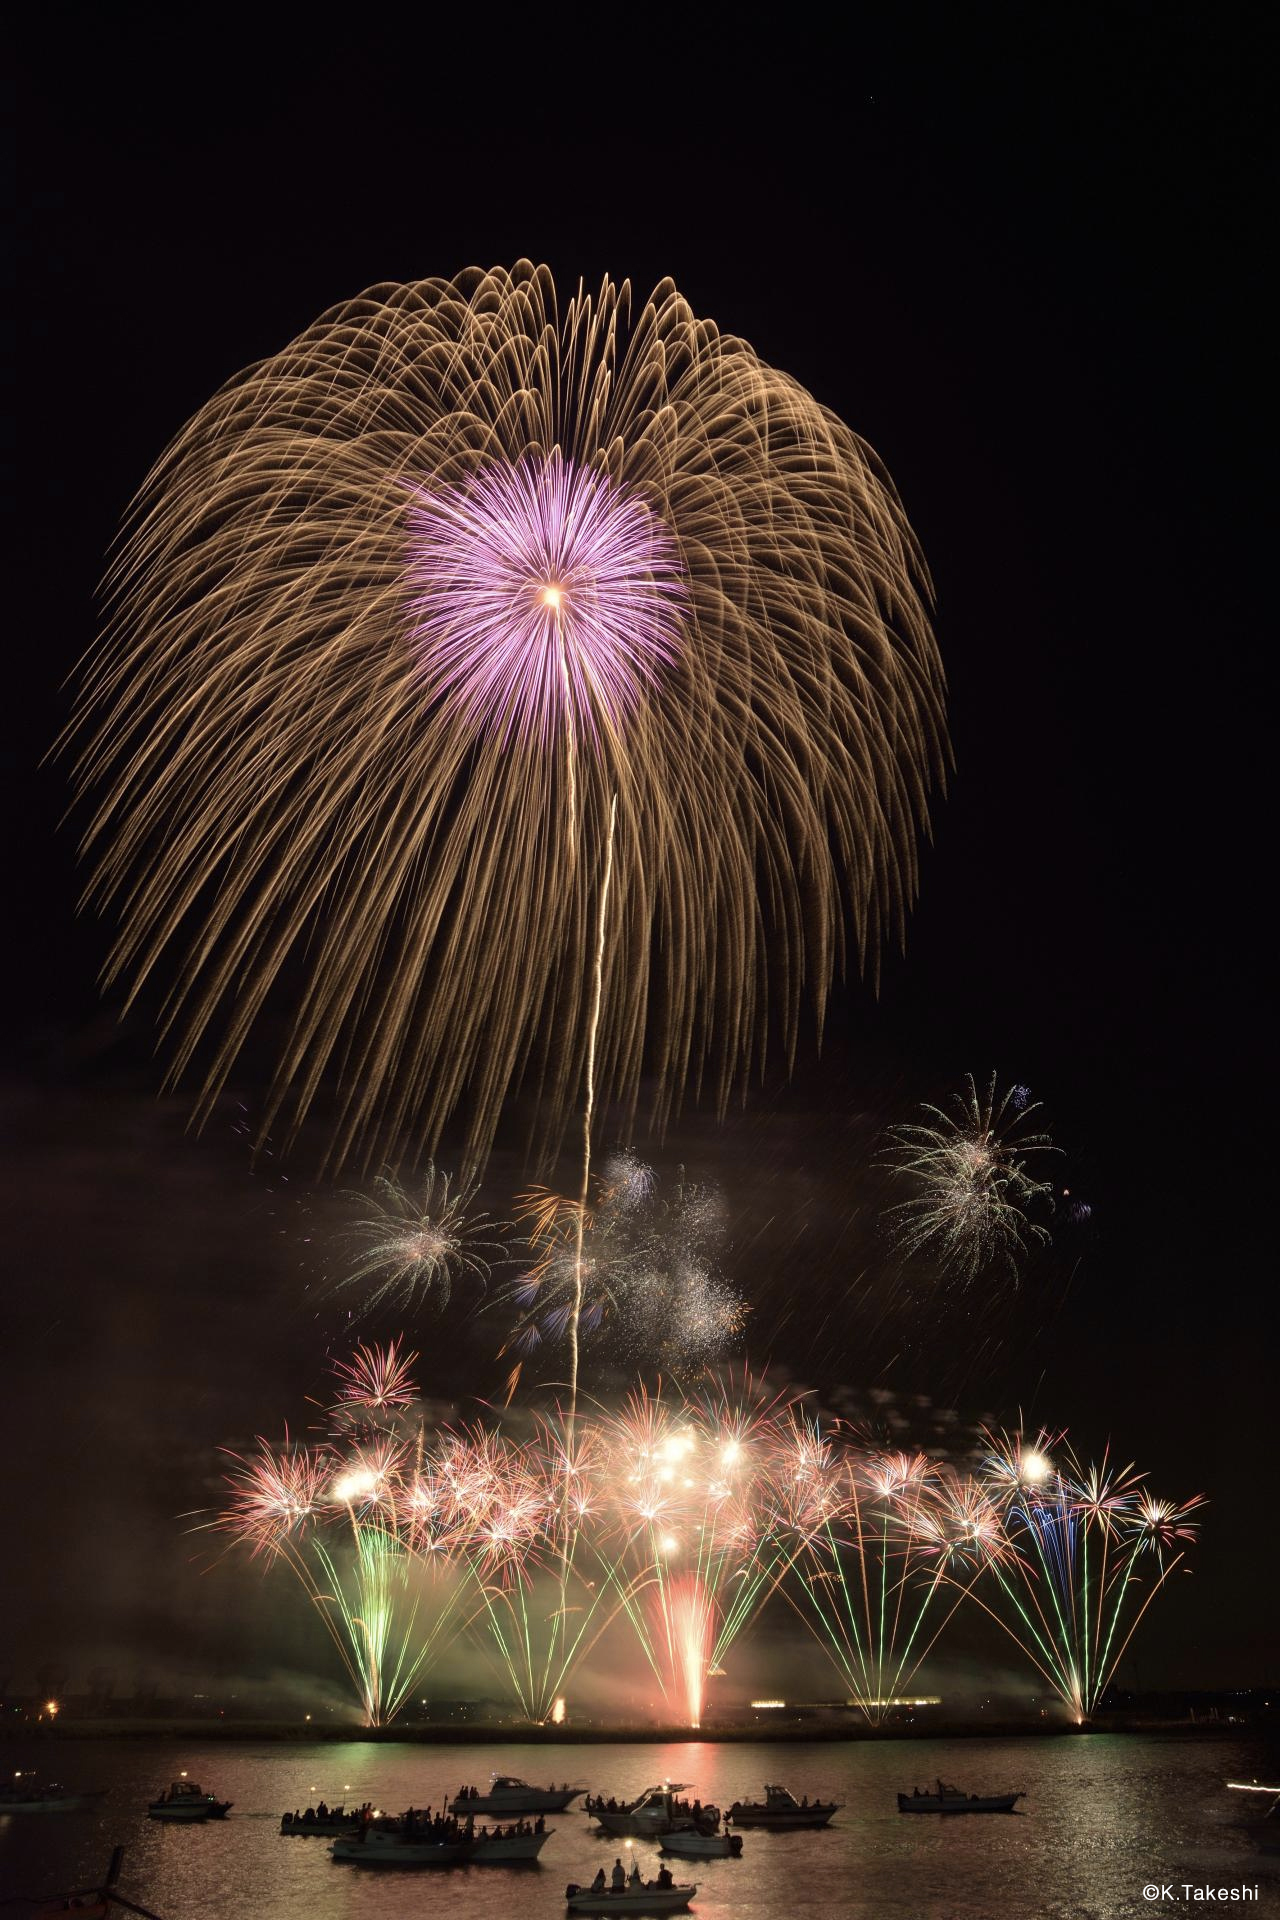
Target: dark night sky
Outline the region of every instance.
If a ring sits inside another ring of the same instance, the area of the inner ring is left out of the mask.
[[[13,865],[3,1088],[12,1152],[3,1428],[10,1577],[0,1598],[0,1677],[108,1657],[126,1685],[132,1660],[174,1648],[173,1609],[194,1607],[223,1670],[243,1671],[279,1627],[260,1593],[224,1569],[197,1582],[172,1515],[205,1499],[218,1441],[279,1427],[321,1383],[328,1319],[310,1304],[330,1200],[309,1190],[306,1140],[287,1171],[251,1165],[227,1110],[200,1140],[184,1134],[182,1099],[161,1099],[144,1018],[120,1028],[94,986],[107,929],[79,921],[64,767],[38,764],[68,710],[61,682],[95,631],[94,584],[129,496],[170,434],[221,381],[366,284],[533,256],[568,283],[629,274],[642,291],[669,273],[697,308],[795,374],[880,451],[901,491],[934,571],[957,766],[902,957],[888,960],[879,1001],[853,983],[841,995],[820,1061],[809,1039],[793,1085],[769,1084],[728,1127],[689,1113],[658,1157],[721,1179],[738,1223],[727,1263],[757,1304],[750,1353],[826,1390],[876,1385],[978,1417],[1017,1409],[1148,1465],[1158,1487],[1212,1498],[1195,1572],[1151,1619],[1138,1680],[1242,1685],[1275,1676],[1270,1597],[1279,1568],[1261,1485],[1275,1447],[1264,1234],[1268,1014],[1261,981],[1261,378],[1265,254],[1262,9],[1166,7],[923,13],[892,42],[794,29],[787,45],[737,42],[682,47],[673,21],[599,16],[575,55],[572,23],[499,67],[479,16],[474,41],[378,36],[339,46],[227,37],[198,50],[104,16],[27,41],[18,105],[18,241],[11,291],[18,442],[5,757]],[[867,1226],[866,1146],[884,1116],[993,1066],[1042,1097],[1094,1216],[1092,1234],[1033,1270],[1021,1293],[884,1317]],[[490,1334],[450,1321],[474,1390],[494,1387]],[[784,1310],[806,1287],[821,1314]]]

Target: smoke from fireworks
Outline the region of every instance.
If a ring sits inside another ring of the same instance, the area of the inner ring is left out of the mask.
[[[647,1059],[660,1122],[695,1076],[724,1100],[761,1057],[772,1018],[791,1057],[805,996],[820,1015],[845,953],[874,970],[882,939],[899,936],[916,884],[916,839],[948,754],[924,563],[892,485],[870,449],[795,382],[693,312],[668,281],[636,309],[625,283],[560,304],[546,268],[517,267],[376,288],[330,311],[283,350],[229,381],[178,435],[146,479],[111,578],[112,631],[87,669],[75,729],[81,786],[100,796],[84,840],[96,864],[87,897],[124,910],[109,974],[137,991],[154,972],[171,975],[161,1015],[176,1078],[207,1033],[217,1042],[198,1105],[204,1116],[281,979],[300,983],[264,1122],[298,1125],[335,1069],[331,1162],[396,1154],[407,1124],[431,1153],[450,1114],[466,1109],[467,1165],[478,1171],[508,1096],[532,1065],[540,1087],[539,1149],[549,1157],[588,1090],[633,1112]]]
[[[889,1127],[882,1163],[911,1187],[910,1197],[887,1210],[886,1222],[899,1251],[907,1257],[922,1254],[934,1259],[943,1271],[967,1281],[998,1265],[1014,1276],[1030,1242],[1048,1243],[1048,1230],[1028,1215],[1037,1202],[1050,1207],[1051,1183],[1037,1179],[1028,1168],[1028,1160],[1056,1151],[1047,1132],[1029,1130],[1026,1124],[1039,1109],[1021,1085],[999,1094],[995,1074],[982,1092],[968,1075],[965,1094],[952,1096],[949,1111],[926,1103],[919,1120]]]
[[[586,1338],[601,1332],[611,1354],[675,1367],[703,1365],[717,1358],[745,1323],[745,1302],[716,1272],[715,1247],[723,1235],[723,1208],[712,1190],[680,1181],[669,1197],[660,1190],[654,1171],[628,1152],[607,1159],[590,1207],[581,1216],[577,1204],[541,1188],[526,1195],[517,1212],[536,1257],[531,1267],[504,1291],[503,1301],[516,1309],[516,1325],[508,1345],[526,1356],[544,1343],[560,1345],[567,1334],[581,1285],[580,1331]]]

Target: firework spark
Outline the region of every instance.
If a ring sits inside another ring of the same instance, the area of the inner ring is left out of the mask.
[[[999,1605],[982,1604],[1020,1646],[1081,1724],[1096,1709],[1152,1599],[1181,1560],[1198,1527],[1190,1516],[1204,1503],[1199,1495],[1179,1506],[1148,1494],[1135,1467],[1113,1468],[1106,1453],[1099,1464],[1083,1466],[1061,1435],[1056,1439],[1050,1461],[1044,1434],[1028,1449],[1019,1435],[987,1434],[987,1453],[980,1476],[1000,1514],[1008,1551],[991,1560]],[[1147,1554],[1154,1558],[1155,1576],[1144,1581],[1142,1561]]]
[[[485,1289],[491,1276],[493,1263],[505,1255],[505,1244],[494,1236],[502,1227],[487,1214],[471,1211],[477,1188],[467,1182],[454,1189],[448,1176],[429,1164],[424,1176],[410,1188],[387,1173],[375,1180],[375,1197],[351,1196],[370,1210],[352,1224],[348,1232],[359,1248],[356,1260],[340,1284],[344,1288],[365,1288],[359,1310],[366,1313],[391,1299],[408,1308],[434,1294],[442,1306],[449,1301],[454,1284],[465,1277]]]
[[[909,1198],[889,1209],[886,1220],[898,1248],[907,1258],[921,1253],[934,1259],[942,1270],[967,1281],[998,1265],[1014,1276],[1030,1242],[1048,1243],[1050,1233],[1027,1213],[1038,1202],[1050,1205],[1051,1185],[1032,1176],[1027,1161],[1056,1150],[1047,1132],[1027,1130],[1026,1124],[1039,1109],[1020,1086],[999,1095],[995,1074],[982,1092],[968,1075],[965,1094],[953,1096],[950,1112],[926,1103],[920,1120],[890,1127],[882,1162],[913,1187]]]
[[[660,1122],[696,1077],[725,1100],[761,1059],[771,1020],[792,1056],[804,997],[821,1012],[846,953],[874,971],[883,939],[899,936],[916,886],[916,840],[947,759],[941,671],[930,628],[928,575],[899,500],[872,451],[795,382],[693,312],[668,281],[636,310],[626,283],[559,304],[550,273],[526,263],[374,290],[328,312],[283,350],[228,382],[179,434],[147,477],[111,578],[111,634],[87,669],[74,730],[82,788],[100,795],[84,839],[96,865],[87,897],[124,909],[109,974],[136,994],[154,972],[174,979],[161,1015],[176,1079],[207,1032],[218,1042],[197,1106],[206,1116],[250,1032],[287,978],[301,983],[263,1124],[298,1125],[337,1068],[331,1162],[393,1153],[409,1124],[429,1154],[450,1114],[466,1105],[469,1167],[482,1163],[509,1092],[532,1070],[540,1087],[539,1146],[552,1155],[587,1086],[631,1115],[648,1069]]]
[[[339,1382],[337,1402],[333,1411],[354,1420],[407,1407],[417,1398],[411,1372],[419,1357],[416,1353],[402,1355],[394,1338],[385,1346],[358,1345],[351,1360],[335,1362],[333,1370]]]

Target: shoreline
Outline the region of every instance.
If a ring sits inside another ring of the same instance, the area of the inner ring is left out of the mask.
[[[967,1723],[885,1729],[829,1725],[678,1727],[546,1727],[515,1724],[476,1726],[413,1724],[380,1729],[274,1721],[122,1720],[60,1721],[57,1728],[0,1725],[0,1737],[6,1744],[39,1742],[54,1745],[71,1740],[167,1740],[314,1745],[342,1743],[449,1746],[499,1746],[516,1744],[540,1747],[697,1744],[714,1745],[765,1744],[773,1745],[980,1739],[1050,1739],[1104,1734],[1183,1739],[1241,1737],[1266,1731],[1268,1721],[1145,1720],[1137,1718],[1097,1721],[1081,1728],[1071,1724],[1033,1726],[1023,1722]]]

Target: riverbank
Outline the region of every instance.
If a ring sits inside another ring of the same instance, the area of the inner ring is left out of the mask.
[[[514,1741],[531,1746],[658,1745],[694,1741],[705,1745],[802,1744],[931,1740],[1060,1738],[1096,1733],[1179,1738],[1221,1738],[1262,1729],[1263,1721],[1231,1724],[1202,1719],[1166,1720],[1104,1716],[1081,1727],[1069,1722],[982,1721],[959,1724],[935,1720],[878,1728],[852,1722],[803,1722],[721,1725],[694,1730],[681,1726],[536,1726],[523,1723],[399,1723],[375,1730],[357,1724],[209,1719],[112,1719],[59,1721],[56,1728],[0,1721],[0,1741],[31,1743],[34,1739],[55,1746],[66,1740],[142,1740],[324,1744],[336,1742],[477,1746]]]

